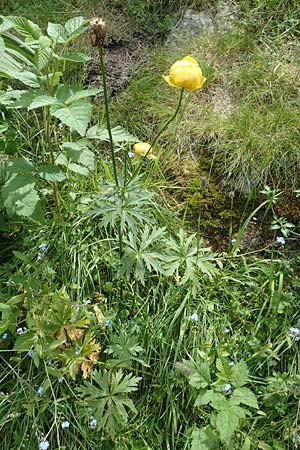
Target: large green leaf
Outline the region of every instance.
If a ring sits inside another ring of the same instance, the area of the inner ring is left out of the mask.
[[[219,444],[219,439],[213,430],[209,427],[205,427],[200,430],[198,429],[193,430],[192,435],[192,439],[191,450],[213,450],[218,448]]]
[[[28,111],[29,110],[41,107],[48,106],[52,105],[52,104],[56,103],[56,101],[55,97],[51,97],[51,96],[47,94],[42,94],[44,95],[37,95],[28,107]]]
[[[51,182],[61,182],[65,180],[66,178],[65,173],[58,167],[54,165],[48,164],[41,164],[39,168],[39,175],[44,179]]]
[[[67,31],[64,26],[60,24],[54,23],[49,22],[48,24],[47,31],[48,35],[57,43],[65,43],[66,39],[68,38],[68,34]]]
[[[42,37],[42,33],[40,29],[36,24],[29,20],[23,17],[13,16],[7,16],[3,17],[2,15],[3,20],[10,25],[21,35],[27,38],[37,40],[41,35]]]
[[[230,403],[235,404],[237,404],[236,405],[241,403],[248,406],[258,409],[258,405],[256,397],[254,393],[249,389],[245,387],[241,387],[234,390],[234,392],[230,400]]]
[[[92,109],[91,104],[83,100],[76,102],[69,105],[61,104],[55,104],[50,107],[50,114],[55,117],[59,119],[62,123],[77,131],[81,136],[84,136],[89,123]]]
[[[29,71],[18,71],[12,75],[14,79],[21,81],[24,84],[30,87],[37,88],[41,87],[40,86],[37,77],[33,72]]]
[[[84,19],[82,16],[78,16],[70,19],[65,23],[65,28],[68,34],[68,36],[76,35],[77,36],[85,31],[84,23],[85,23]]]
[[[72,94],[65,100],[65,104],[68,105],[74,102],[79,100],[84,99],[91,96],[96,95],[99,93],[99,89],[97,88],[89,88],[91,89],[81,90],[77,91]]]
[[[43,221],[43,214],[39,197],[37,192],[34,188],[35,184],[35,179],[30,175],[22,175],[18,174],[18,175],[11,177],[5,184],[2,189],[2,197],[4,205],[9,215],[15,215],[29,217],[39,221]]]
[[[13,160],[8,163],[7,170],[8,172],[15,173],[23,174],[28,173],[28,174],[34,172],[34,166],[29,159],[25,158],[18,158],[14,160]]]
[[[68,61],[76,62],[81,63],[85,63],[91,60],[91,57],[85,54],[81,53],[76,53],[78,54],[70,54],[62,56],[61,59]]]
[[[218,412],[216,419],[216,426],[218,431],[220,435],[221,440],[227,444],[229,444],[229,442],[234,433],[237,429],[239,424],[239,419],[245,417],[245,413],[243,409],[237,406],[229,407],[223,409]]]
[[[137,142],[138,138],[119,126],[112,128],[112,136],[113,140],[115,143],[122,142]],[[109,136],[108,131],[107,129],[98,125],[96,125],[92,127],[87,131],[86,137],[90,139],[95,139],[103,141],[107,141],[109,140]]]
[[[82,139],[76,142],[66,142],[62,144],[62,148],[65,150],[71,161],[79,163],[86,167],[90,170],[94,170],[94,158],[95,160],[94,153],[88,149],[89,141],[85,139]]]

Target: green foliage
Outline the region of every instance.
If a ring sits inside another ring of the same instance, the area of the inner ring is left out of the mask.
[[[206,450],[216,448],[219,440],[225,444],[226,448],[231,448],[233,435],[241,425],[241,420],[251,413],[243,405],[258,409],[258,405],[255,394],[248,388],[244,386],[248,381],[248,369],[246,363],[242,361],[236,364],[231,367],[226,359],[222,358],[216,361],[217,379],[213,381],[210,374],[210,366],[208,362],[197,361],[193,361],[191,365],[193,372],[189,378],[190,384],[199,391],[198,397],[196,399],[195,406],[201,408],[206,405],[210,405],[213,411],[210,418],[211,426],[204,427],[201,430],[197,429],[192,433],[192,448],[199,448]]]
[[[95,371],[92,379],[92,383],[85,383],[85,386],[76,389],[83,397],[80,403],[80,407],[87,408],[89,414],[93,416],[98,422],[98,429],[104,429],[112,438],[118,433],[127,425],[128,419],[128,410],[136,414],[137,412],[131,399],[128,398],[128,394],[137,390],[137,386],[141,378],[130,375],[124,375],[122,370],[118,370],[115,374],[105,370],[103,371]]]

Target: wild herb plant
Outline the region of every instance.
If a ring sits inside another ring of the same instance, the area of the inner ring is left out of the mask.
[[[205,80],[195,58],[186,57],[175,62],[165,79],[170,86],[179,88],[177,106],[164,108],[165,119],[150,142],[142,142],[122,128],[113,126],[107,95],[103,92],[106,124],[89,125],[91,91],[61,83],[67,56],[70,22],[86,28],[87,22],[80,18],[62,25],[49,24],[47,35],[41,34],[38,27],[25,19],[8,18],[4,24],[14,27],[2,31],[1,52],[14,68],[3,85],[8,88],[1,94],[5,121],[0,130],[4,163],[2,197],[8,212],[39,220],[21,222],[23,239],[9,264],[0,266],[0,430],[3,435],[3,448],[78,449],[130,450],[214,448],[284,450],[299,444],[297,412],[299,398],[298,349],[300,334],[298,260],[284,260],[281,254],[244,255],[237,251],[244,232],[256,213],[266,208],[272,211],[278,192],[272,188],[266,189],[267,199],[250,214],[242,226],[231,253],[216,256],[202,240],[199,232],[189,234],[170,213],[165,214],[163,201],[153,186],[159,184],[158,174],[165,154],[159,140],[176,117],[182,117],[185,93],[202,87]],[[103,45],[103,21],[93,19],[90,26],[91,40]],[[99,47],[104,91],[106,85],[103,48]],[[43,202],[46,220],[41,225],[42,214],[34,215]],[[45,66],[36,66],[44,49]],[[279,218],[276,223],[284,228],[286,222]],[[19,91],[20,83],[26,86],[26,92]]]

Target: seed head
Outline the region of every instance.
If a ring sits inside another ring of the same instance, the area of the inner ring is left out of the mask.
[[[90,42],[92,47],[102,48],[103,46],[106,34],[106,25],[104,21],[100,18],[96,18],[90,22],[89,27],[89,36]]]

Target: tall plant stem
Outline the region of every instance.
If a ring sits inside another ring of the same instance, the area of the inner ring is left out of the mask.
[[[154,147],[157,141],[161,135],[167,128],[170,124],[176,117],[180,109],[182,102],[184,92],[184,88],[181,88],[180,96],[179,99],[178,104],[175,111],[171,117],[162,125],[153,141],[149,150]]]
[[[181,88],[181,90],[179,100],[176,109],[171,117],[162,125],[157,134],[152,142],[151,146],[145,155],[146,158],[149,153],[150,153],[151,149],[153,149],[156,143],[161,135],[167,128],[170,124],[176,117],[180,109],[182,103],[184,91],[184,88]],[[131,178],[131,179],[135,178],[135,177],[139,172],[143,162],[143,160],[141,160],[141,162],[136,169],[133,174]]]
[[[106,121],[109,138],[111,153],[113,169],[113,172],[114,178],[117,188],[119,188],[119,183],[117,173],[116,160],[115,156],[113,139],[111,129],[109,113],[107,88],[106,73],[104,61],[103,50],[102,48],[98,48],[98,53],[99,51],[101,69],[104,99],[106,117]]]

